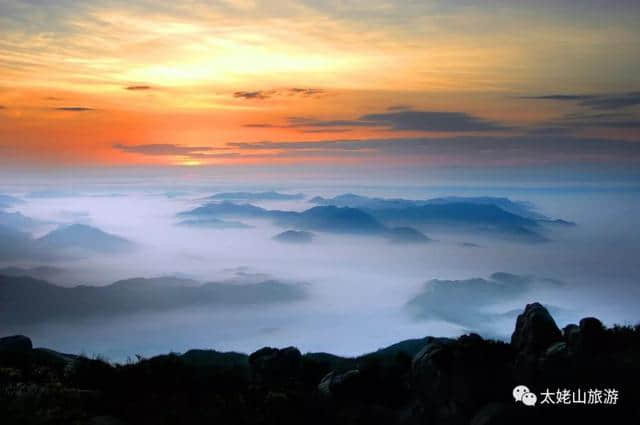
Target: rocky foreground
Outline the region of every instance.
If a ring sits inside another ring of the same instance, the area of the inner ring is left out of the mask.
[[[0,338],[0,424],[7,424],[302,424],[534,424],[548,423],[605,424],[640,423],[640,326],[605,328],[597,318],[586,318],[561,330],[542,304],[528,304],[518,319],[510,343],[487,340],[473,333],[456,339],[427,337],[423,339],[405,341],[359,358],[345,358],[323,353],[302,354],[295,348],[263,348],[248,356],[238,353],[222,353],[211,350],[192,350],[181,355],[172,354],[116,365],[104,361],[33,347],[29,338],[22,336]],[[514,401],[514,386],[525,385],[531,394],[520,401]]]

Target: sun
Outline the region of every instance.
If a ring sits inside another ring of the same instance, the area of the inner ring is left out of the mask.
[[[202,162],[197,160],[184,160],[186,161],[182,161],[180,164],[184,166],[188,166],[192,167],[194,166],[198,166],[202,165]]]

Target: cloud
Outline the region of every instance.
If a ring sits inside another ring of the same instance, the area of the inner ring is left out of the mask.
[[[550,95],[534,96],[529,96],[523,97],[524,99],[547,100],[572,101],[580,101],[590,99],[596,96],[593,95],[574,94],[554,94]]]
[[[305,142],[300,141],[286,142],[263,141],[259,142],[233,142],[226,145],[229,149],[240,151],[279,151],[275,156],[284,157],[303,157],[308,154],[321,155],[348,155],[366,158],[407,158],[445,164],[500,164],[511,165],[518,164],[617,163],[640,162],[640,143],[621,140],[601,138],[585,138],[568,135],[551,135],[542,138],[535,135],[528,135],[508,137],[490,137],[484,136],[441,138],[409,138],[363,139],[350,140],[340,139]]]
[[[640,92],[636,91],[634,92],[603,94],[557,94],[523,97],[528,99],[566,101],[577,102],[578,105],[597,110],[613,110],[640,105]]]
[[[71,106],[69,107],[58,107],[53,109],[59,111],[78,112],[84,112],[95,111],[95,108],[76,106]]]
[[[607,128],[630,129],[640,128],[640,118],[631,113],[623,112],[612,112],[590,113],[579,112],[567,114],[560,118],[549,121],[535,127],[529,130],[529,134],[535,134],[540,135],[569,133],[587,128]]]
[[[128,86],[124,88],[127,90],[134,91],[140,91],[151,90],[152,88],[151,86],[145,85],[136,85],[132,86]]]
[[[618,109],[633,106],[640,105],[640,92],[631,92],[626,94],[616,95],[611,95],[596,97],[584,100],[581,105],[589,107],[593,109]]]
[[[418,111],[410,110],[404,110],[391,112],[375,114],[368,114],[360,117],[361,121],[377,123],[375,125],[388,125],[392,130],[401,131],[411,130],[418,131],[457,132],[480,131],[496,131],[507,130],[508,128],[498,123],[483,119],[461,112]]]
[[[507,165],[590,164],[634,164],[640,162],[640,142],[602,138],[578,137],[557,132],[550,128],[543,135],[535,134],[505,137],[493,136],[462,136],[446,138],[429,138],[331,139],[316,141],[280,141],[230,142],[221,147],[187,146],[172,144],[155,144],[135,145],[116,144],[112,147],[122,152],[153,156],[181,156],[193,159],[274,159],[348,157],[370,160],[401,161],[421,162],[438,165]]]
[[[344,128],[338,128],[328,129],[324,128],[326,129],[308,129],[300,130],[304,133],[343,133],[352,131],[352,129]]]
[[[291,88],[287,90],[290,95],[299,95],[305,97],[313,97],[325,94],[326,92],[327,91],[321,89],[307,88]]]
[[[240,98],[250,100],[258,99],[259,100],[267,99],[271,97],[276,93],[272,90],[270,91],[237,91],[232,94],[236,98]]]
[[[247,124],[243,125],[243,127],[250,128],[281,128],[282,126],[264,123],[250,123],[252,124]]]
[[[128,153],[134,153],[153,156],[189,156],[213,150],[211,147],[191,147],[172,144],[155,144],[133,145],[116,144],[112,146],[118,150]]]
[[[113,148],[122,152],[131,153],[148,156],[180,156],[192,159],[230,159],[253,158],[265,158],[271,155],[261,155],[245,154],[238,152],[230,152],[228,148],[217,148],[198,146],[195,147],[172,144],[154,144],[134,145],[114,144]],[[214,153],[213,151],[224,151]]]
[[[391,106],[390,106],[385,110],[390,111],[394,111],[411,110],[412,108],[411,106],[407,105],[393,105]]]
[[[312,97],[318,97],[327,93],[325,90],[312,88],[298,88],[293,88],[249,91],[237,91],[233,93],[233,97],[248,100],[264,100],[278,96],[289,96]]]
[[[412,110],[401,106],[395,106],[391,112],[366,114],[354,120],[347,119],[327,120],[294,116],[287,119],[288,123],[280,126],[260,123],[246,125],[250,127],[267,128],[300,128],[304,132],[338,132],[328,128],[341,128],[343,132],[354,127],[384,128],[394,131],[422,131],[445,132],[472,132],[501,131],[511,129],[496,122],[487,120],[462,112],[448,112]]]
[[[370,121],[354,120],[322,120],[305,117],[289,117],[288,120],[289,123],[287,127],[291,128],[302,127],[313,127],[317,128],[334,127],[370,127],[381,126],[385,124]]]

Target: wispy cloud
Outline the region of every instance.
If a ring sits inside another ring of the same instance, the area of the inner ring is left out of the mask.
[[[598,110],[613,110],[640,105],[640,92],[634,91],[635,92],[602,94],[554,94],[538,96],[529,96],[523,98],[530,99],[545,100],[566,101],[575,102],[579,105]]]
[[[306,152],[323,153],[327,155],[349,155],[365,158],[408,159],[427,162],[436,161],[443,164],[555,164],[617,162],[622,163],[640,163],[640,143],[611,139],[574,137],[569,135],[550,135],[542,138],[531,135],[508,137],[480,137],[429,138],[373,139],[347,140],[342,139],[305,142],[277,142],[267,141],[248,143],[237,142],[227,144],[228,148],[238,151],[276,151],[278,156],[289,156],[304,157]]]
[[[503,165],[508,166],[525,164],[529,165],[599,163],[640,163],[640,143],[612,139],[592,138],[581,138],[560,134],[549,134],[542,138],[532,135],[508,137],[481,136],[444,138],[400,138],[378,139],[333,139],[317,141],[281,141],[231,142],[222,147],[186,146],[173,144],[117,145],[112,146],[119,151],[149,156],[178,156],[190,159],[206,160],[225,159],[293,159],[300,160],[315,158],[348,157],[365,161],[373,160],[422,162],[426,164],[457,165]]]
[[[360,117],[360,121],[376,123],[378,125],[385,125],[396,131],[405,131],[409,130],[420,131],[451,132],[488,131],[496,131],[507,130],[508,128],[498,123],[473,116],[463,112],[418,111],[411,110],[398,111],[374,114],[368,114]]]
[[[305,132],[335,131],[328,128],[341,128],[345,131],[350,128],[359,127],[382,128],[393,131],[419,131],[442,132],[480,132],[509,130],[511,128],[496,122],[481,118],[462,112],[432,111],[424,111],[407,109],[403,107],[397,107],[392,111],[378,113],[366,114],[352,120],[346,119],[326,120],[307,117],[289,117],[287,124],[279,126],[267,124],[248,124],[247,127],[301,128]]]
[[[640,92],[631,92],[626,94],[616,95],[608,95],[585,100],[580,104],[596,109],[618,109],[633,106],[640,105]]]
[[[153,144],[127,145],[118,143],[113,145],[113,148],[122,152],[148,156],[176,156],[194,160],[233,159],[262,158],[271,157],[271,155],[255,155],[250,153],[236,152],[232,152],[228,147],[217,148],[201,146],[187,146],[172,144]]]
[[[588,99],[594,98],[596,95],[576,94],[549,94],[551,95],[531,96],[527,96],[521,97],[525,99],[542,100],[547,100],[570,101],[582,101]]]
[[[551,120],[536,126],[529,130],[529,134],[551,134],[568,133],[589,128],[622,129],[631,129],[640,128],[640,118],[635,114],[628,112],[604,112],[592,113],[578,112],[568,114],[556,119]]]
[[[291,88],[286,91],[287,93],[291,95],[299,95],[305,97],[312,97],[321,95],[326,94],[326,91],[321,89],[307,88]]]
[[[278,96],[287,96],[316,97],[326,94],[326,90],[311,88],[286,88],[284,89],[258,90],[254,91],[237,91],[233,93],[233,97],[248,100],[263,100],[272,98]]]
[[[134,86],[129,86],[125,87],[126,90],[133,91],[140,91],[151,90],[152,88],[151,86],[147,85],[132,85]]]
[[[211,151],[212,147],[205,147],[201,146],[195,147],[185,146],[173,144],[152,144],[132,145],[116,144],[112,146],[122,152],[156,156],[189,156],[199,154],[199,153]]]
[[[412,108],[411,106],[407,105],[391,105],[393,106],[390,106],[385,110],[390,111],[396,111],[411,110]]]
[[[53,108],[53,109],[58,111],[77,112],[84,112],[95,111],[95,109],[94,108],[78,106],[69,106],[67,107],[61,107]]]
[[[275,94],[275,91],[258,91],[237,91],[232,94],[236,98],[246,99],[249,100],[256,99],[260,100],[267,99],[271,97]]]

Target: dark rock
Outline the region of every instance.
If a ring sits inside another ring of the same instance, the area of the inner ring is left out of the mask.
[[[460,336],[458,339],[461,342],[467,343],[482,342],[483,338],[479,335],[475,333],[471,333]]]
[[[302,356],[299,350],[294,347],[289,347],[281,349],[265,347],[249,355],[249,362],[253,379],[255,383],[269,386],[278,386],[287,384],[294,380],[298,377],[301,368]]]
[[[34,361],[38,363],[50,365],[65,366],[73,362],[79,358],[79,356],[63,353],[56,352],[56,351],[44,348],[35,348],[32,352],[32,357]]]
[[[476,410],[491,399],[499,396],[499,387],[507,380],[508,372],[505,366],[510,348],[505,344],[497,344],[483,340],[479,336],[469,335],[456,340],[445,338],[430,338],[426,346],[412,360],[412,387],[418,393],[423,404],[423,410],[436,423],[467,424]]]
[[[563,337],[567,340],[571,338],[577,332],[579,332],[579,328],[578,325],[574,324],[569,324],[564,327],[562,331],[563,333]]]
[[[507,425],[518,424],[520,425],[530,423],[528,418],[531,414],[530,411],[523,409],[519,409],[512,404],[496,402],[488,404],[479,410],[471,420],[470,425]]]
[[[340,374],[335,371],[331,371],[323,378],[318,386],[320,393],[327,396],[344,397],[348,397],[354,392],[358,390],[358,386],[361,380],[361,374],[359,370],[353,369],[341,374]]]
[[[16,335],[12,336],[0,338],[0,353],[26,353],[32,351],[32,344],[31,339],[27,337],[22,335]]]
[[[554,343],[562,339],[561,333],[552,317],[546,308],[537,302],[527,305],[523,313],[518,316],[515,330],[512,335],[511,339],[511,343],[515,350],[519,352],[527,352],[532,353],[539,352],[546,349]]]
[[[545,351],[544,356],[546,358],[562,358],[566,357],[568,353],[567,346],[566,342],[557,342],[553,344]]]
[[[579,326],[579,351],[586,353],[594,353],[598,351],[602,351],[604,349],[606,334],[605,328],[599,319],[591,317],[580,319]]]
[[[87,425],[124,425],[124,422],[116,418],[108,416],[98,416],[91,418]]]

